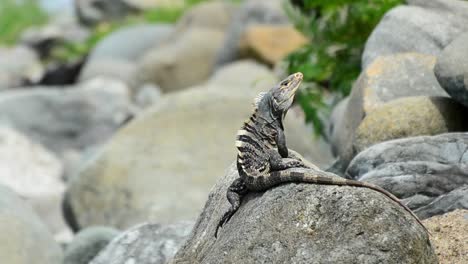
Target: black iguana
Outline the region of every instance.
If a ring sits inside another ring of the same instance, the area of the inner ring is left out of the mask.
[[[238,150],[237,161],[237,168],[240,176],[228,187],[227,198],[231,205],[230,209],[224,214],[216,228],[215,237],[217,237],[218,229],[228,222],[239,207],[243,196],[250,191],[263,191],[283,183],[306,183],[363,187],[375,190],[383,194],[400,205],[415,218],[422,227],[427,231],[424,226],[414,213],[396,197],[382,188],[368,183],[341,178],[331,173],[322,171],[315,167],[307,166],[297,154],[291,153],[286,146],[283,124],[283,120],[288,110],[292,105],[295,93],[303,79],[303,74],[299,72],[291,75],[279,83],[268,92],[259,94],[255,100],[255,109],[249,120],[247,120],[237,134],[236,146]],[[298,170],[290,169],[303,167],[308,169]]]

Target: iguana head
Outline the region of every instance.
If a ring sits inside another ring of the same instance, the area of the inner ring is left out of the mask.
[[[270,89],[271,95],[271,103],[273,108],[275,112],[286,112],[291,106],[293,102],[296,90],[298,89],[303,79],[303,73],[298,72],[289,76],[280,82],[271,90]]]

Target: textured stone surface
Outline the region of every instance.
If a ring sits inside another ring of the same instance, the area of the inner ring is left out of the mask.
[[[457,38],[443,50],[437,59],[437,62],[434,69],[434,72],[440,84],[453,99],[467,106],[468,106],[468,60],[466,59],[468,56],[468,32],[467,32]]]
[[[34,82],[39,81],[44,72],[44,68],[40,63],[39,59],[33,51],[25,47],[20,46],[18,47],[8,48],[0,47],[0,91],[21,86],[27,81]]]
[[[180,246],[187,238],[193,226],[193,222],[181,222],[179,223],[165,226],[158,224],[141,224],[126,231],[111,242],[90,264],[127,264],[131,263],[148,264],[165,264],[171,258],[172,258]]]
[[[359,78],[354,85],[350,95],[344,115],[340,122],[336,123],[334,128],[336,132],[331,139],[332,146],[338,155],[343,155],[349,151],[352,140],[355,131],[365,116],[385,103],[398,98],[413,96],[447,96],[446,92],[439,85],[434,75],[433,70],[436,58],[434,56],[415,53],[401,53],[378,58],[362,72]]]
[[[61,152],[69,148],[83,148],[106,140],[121,124],[130,114],[130,96],[127,87],[120,82],[106,79],[95,79],[70,89],[52,89],[48,87],[36,87],[36,89],[11,91],[0,95],[0,123],[10,125],[37,142],[41,143],[46,147],[57,152]]]
[[[62,252],[58,245],[53,239],[46,226],[44,225],[33,211],[31,207],[24,203],[20,197],[19,197],[10,190],[0,184],[0,259],[2,263],[15,264],[37,263],[52,264],[62,264]]]
[[[130,84],[136,68],[137,61],[147,52],[151,49],[159,46],[173,31],[173,26],[165,24],[150,25],[148,24],[143,24],[128,27],[118,30],[108,36],[98,43],[89,56],[80,74],[79,81],[91,79],[97,76],[103,76],[120,80]]]
[[[217,56],[216,61],[216,69],[224,65],[239,59],[240,51],[239,40],[247,28],[252,25],[261,24],[281,25],[290,24],[288,18],[283,9],[281,0],[271,0],[267,1],[259,0],[245,0],[241,5],[235,14],[231,23],[228,28],[226,37],[224,43]]]
[[[440,216],[436,216],[425,220],[423,222],[431,233],[431,241],[434,247],[436,253],[439,259],[440,263],[452,263],[457,264],[468,263],[468,210],[455,210],[454,212],[448,213]]]
[[[358,153],[370,146],[377,143],[389,140],[408,137],[428,135],[435,135],[450,132],[455,132],[468,131],[468,109],[450,98],[442,97],[429,97],[422,96],[418,97],[410,97],[400,98],[387,103],[375,110],[369,113],[362,121],[356,131],[353,146],[354,152]]]
[[[0,127],[0,183],[10,188],[27,201],[27,203],[33,207],[35,211],[54,234],[68,229],[66,226],[61,213],[61,206],[62,195],[65,189],[65,184],[60,180],[63,173],[63,166],[56,156],[40,145],[33,142],[18,132],[6,127]]]
[[[112,228],[100,226],[95,226],[93,227],[87,228],[81,231],[76,235],[71,243],[67,247],[64,254],[64,260],[63,264],[88,264],[101,250],[107,246],[112,239],[119,235],[120,231]]]
[[[193,219],[199,212],[213,183],[220,176],[236,154],[234,144],[236,131],[251,113],[253,99],[259,90],[257,79],[276,82],[271,74],[263,75],[265,68],[246,63],[245,66],[238,64],[229,69],[217,73],[213,79],[204,85],[162,97],[158,103],[118,132],[96,159],[92,161],[70,185],[69,202],[78,224],[83,227],[96,224],[125,227],[147,220],[169,223],[179,220]],[[318,165],[322,165],[330,155],[327,148],[320,145],[313,141],[311,131],[304,125],[303,117],[291,110],[286,118],[285,127],[288,145]],[[234,80],[232,73],[241,72],[241,67],[247,67],[252,75],[256,72],[260,74],[252,76],[246,75],[230,85],[229,80]]]
[[[237,212],[218,234],[218,238],[214,239],[215,228],[221,216],[228,208],[228,202],[225,197],[227,188],[234,178],[238,176],[236,167],[233,163],[213,189],[190,237],[177,253],[172,263],[355,263],[437,263],[436,257],[429,243],[429,239],[425,232],[412,217],[396,204],[378,193],[368,189],[307,184],[286,184],[261,193],[248,194]]]
[[[215,57],[222,44],[224,33],[220,31],[206,28],[191,28],[153,50],[147,53],[138,64],[135,79],[135,86],[140,86],[146,83],[151,83],[159,86],[165,92],[170,92],[183,89],[194,85],[199,84],[208,79],[213,70]]]
[[[252,25],[246,29],[240,39],[240,57],[249,57],[251,56],[270,65],[274,65],[279,62],[290,53],[308,43],[308,41],[306,37],[292,26],[284,25]]]
[[[468,209],[468,183],[451,191],[446,194],[440,196],[432,201],[431,203],[419,208],[415,212],[422,218],[427,218],[436,215],[441,215],[452,211],[456,209]]]
[[[370,182],[379,185],[388,190],[404,201],[412,209],[425,208],[420,211],[420,217],[428,217],[434,214],[443,213],[466,205],[466,198],[458,194],[462,192],[450,194],[446,200],[442,196],[449,193],[463,185],[468,183],[468,133],[448,133],[435,136],[423,136],[389,141],[374,145],[358,154],[351,162],[346,172],[347,177]],[[441,206],[451,203],[451,207],[441,208]],[[439,196],[442,201],[435,201]]]
[[[457,36],[468,29],[468,17],[459,15],[460,12],[455,13],[441,8],[425,8],[418,6],[397,6],[386,13],[380,22],[371,34],[366,43],[364,52],[362,58],[362,64],[364,69],[371,64],[377,57],[402,52],[416,52],[426,54],[436,55]],[[443,1],[424,1],[427,2],[441,2]],[[468,5],[467,3],[460,3],[460,5]],[[451,0],[443,2],[452,2]]]

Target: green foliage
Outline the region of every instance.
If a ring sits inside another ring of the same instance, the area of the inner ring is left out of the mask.
[[[47,15],[39,6],[36,0],[0,0],[0,45],[11,45],[15,43],[22,32],[24,30],[29,27],[44,24],[47,20]]]
[[[298,29],[310,38],[311,44],[293,53],[287,59],[289,73],[300,71],[304,73],[304,82],[309,84],[309,92],[299,94],[299,101],[304,109],[308,120],[313,122],[316,127],[322,127],[318,116],[319,108],[324,106],[323,95],[324,91],[336,93],[341,96],[348,95],[354,82],[360,73],[361,56],[365,42],[373,29],[387,10],[402,2],[402,0],[301,0],[302,6],[300,11],[290,6],[286,6],[286,10]]]

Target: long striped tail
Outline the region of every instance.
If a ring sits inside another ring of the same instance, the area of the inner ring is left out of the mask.
[[[316,169],[310,168],[291,168],[280,171],[274,171],[265,176],[260,176],[254,177],[248,176],[245,178],[245,182],[249,190],[256,191],[264,191],[281,184],[288,183],[307,183],[327,185],[350,186],[366,188],[374,190],[383,194],[398,204],[411,214],[416,221],[423,227],[426,233],[430,234],[426,227],[422,223],[420,219],[404,204],[394,195],[380,187],[369,183],[353,180],[344,179],[334,174]]]

